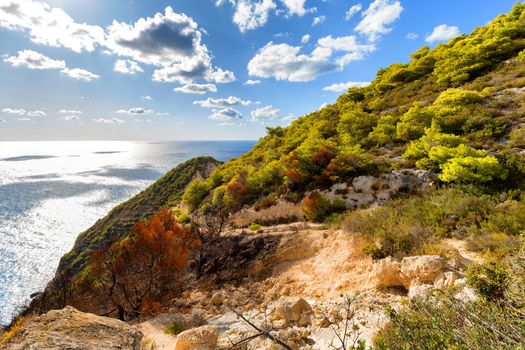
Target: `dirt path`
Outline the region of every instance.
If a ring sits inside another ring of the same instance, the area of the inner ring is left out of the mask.
[[[139,325],[139,329],[144,335],[144,339],[151,341],[151,350],[173,350],[175,347],[176,337],[165,333],[163,328],[151,320],[143,323]]]

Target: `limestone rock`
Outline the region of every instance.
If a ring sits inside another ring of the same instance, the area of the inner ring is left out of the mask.
[[[139,350],[143,334],[126,323],[118,320],[81,312],[69,306],[61,310],[53,310],[37,318],[22,328],[12,340],[12,344],[2,344],[4,350],[40,350],[63,349],[88,350],[108,350],[112,349],[131,350]]]
[[[404,286],[409,286],[415,283],[432,283],[442,271],[445,265],[445,261],[439,256],[428,255],[424,256],[412,256],[403,258],[401,262],[401,274],[405,282]]]
[[[270,317],[271,321],[282,321],[286,324],[294,323],[298,323],[300,325],[306,325],[310,324],[310,316],[312,312],[312,308],[307,301],[301,298],[297,299],[279,300],[276,305],[274,310]]]
[[[201,327],[195,328],[182,332],[178,334],[176,343],[175,350],[214,350],[216,347],[218,339],[218,332],[214,327],[206,326]]]
[[[453,272],[446,272],[438,275],[434,281],[434,287],[437,288],[446,288],[454,286],[457,280],[457,275]]]
[[[211,304],[216,305],[220,305],[224,302],[224,298],[222,294],[219,291],[212,296],[211,300]]]
[[[400,273],[401,269],[400,263],[396,261],[391,257],[387,257],[387,258],[379,260],[374,266],[373,275],[375,282],[376,288],[383,288],[399,286],[405,285],[402,281]]]

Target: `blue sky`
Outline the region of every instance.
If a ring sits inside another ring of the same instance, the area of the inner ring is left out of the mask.
[[[292,119],[315,110],[325,103],[332,103],[347,87],[363,85],[372,80],[378,69],[396,62],[407,62],[410,53],[425,45],[435,46],[440,42],[486,24],[496,16],[509,11],[516,0],[442,0],[438,1],[400,0],[182,0],[163,1],[142,0],[0,0],[0,140],[186,140],[255,139],[265,134],[265,126],[287,125]]]

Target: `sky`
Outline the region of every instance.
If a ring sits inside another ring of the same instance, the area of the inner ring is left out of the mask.
[[[35,140],[250,140],[263,136],[267,126],[286,126],[294,119],[334,102],[341,93],[353,86],[366,86],[375,76],[377,70],[396,62],[408,62],[410,54],[425,45],[433,46],[486,24],[499,14],[508,12],[516,0],[254,0],[0,0],[0,141]]]

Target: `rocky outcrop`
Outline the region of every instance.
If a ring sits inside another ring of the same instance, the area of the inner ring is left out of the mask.
[[[175,347],[175,350],[214,350],[216,347],[218,339],[218,334],[217,330],[213,327],[207,326],[201,326],[203,327],[194,328],[183,332],[178,335]]]
[[[282,326],[286,325],[297,324],[301,326],[306,326],[311,323],[310,319],[312,312],[312,308],[307,301],[302,298],[297,298],[293,299],[282,299],[275,305],[275,309],[270,316],[270,321],[280,321]]]
[[[112,349],[129,350],[137,350],[141,348],[142,333],[122,321],[81,312],[71,307],[67,307],[63,309],[51,311],[37,318],[21,328],[7,344],[2,344],[1,348],[5,350],[49,350],[64,349],[87,350],[108,350]]]
[[[353,179],[351,183],[341,183],[335,184],[328,190],[321,193],[331,200],[338,199],[342,199],[345,203],[347,208],[355,208],[372,204],[382,204],[396,194],[425,188],[432,185],[434,181],[434,177],[433,173],[423,170],[405,169],[378,176],[360,176]]]
[[[442,273],[445,266],[445,261],[439,256],[427,255],[425,256],[417,256],[405,257],[399,262],[391,257],[388,257],[377,262],[374,267],[373,274],[375,281],[376,288],[400,287],[409,288],[423,284],[434,283],[437,277],[443,275]]]

